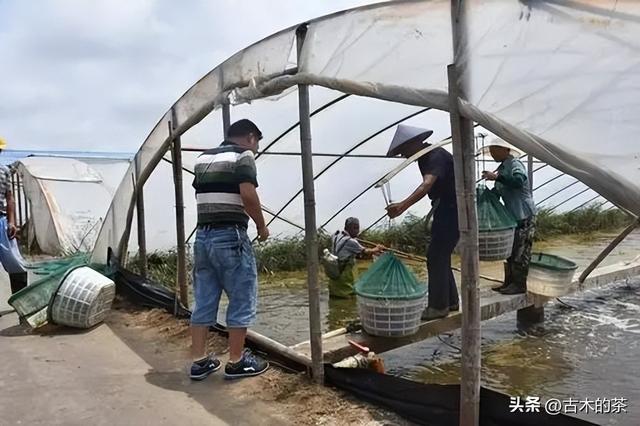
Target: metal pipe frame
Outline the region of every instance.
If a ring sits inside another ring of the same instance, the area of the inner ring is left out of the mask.
[[[274,212],[270,209],[264,205],[261,205],[262,209],[270,215],[275,217],[280,220],[292,226],[297,228],[302,231],[304,231],[304,227],[284,217],[280,216],[276,217]],[[197,230],[197,225],[191,232],[185,242],[188,243]],[[194,171],[189,169],[182,165],[182,170],[193,176],[195,175]],[[163,157],[162,160],[173,166],[173,162],[169,159]]]
[[[314,181],[321,176],[341,160],[351,153],[379,135],[399,124],[418,115],[430,110],[432,108],[424,108],[400,119],[378,131],[361,141],[341,155],[322,169],[318,174],[314,176]],[[300,189],[278,210],[276,216],[280,215],[304,190]],[[273,218],[268,224],[272,223],[275,218]]]
[[[569,188],[579,183],[581,183],[581,181],[577,180],[576,181],[555,192],[549,196],[537,203],[536,202],[536,207],[541,205],[546,201],[550,199]]]
[[[560,174],[548,180],[536,187],[532,189],[532,193],[552,182],[555,181],[564,176],[566,176],[566,174],[561,172]]]
[[[379,182],[381,178],[376,180],[365,189],[336,211],[333,215],[320,226],[320,229],[324,229],[324,227],[334,219],[347,208],[361,197],[370,190],[375,187],[378,182]],[[442,142],[450,139],[450,137],[440,141]],[[388,156],[384,158],[389,158]]]
[[[583,190],[564,200],[555,206],[549,209],[549,212],[551,212],[570,201],[581,195],[590,190],[592,190],[588,187]]]
[[[596,196],[590,199],[584,203],[570,210],[570,212],[573,212],[579,210],[588,205],[597,199],[601,197],[600,194],[597,194]]]
[[[300,121],[298,121],[283,132],[279,135],[271,142],[260,152],[256,156],[256,160],[273,146],[287,135],[293,131],[300,126]],[[310,113],[310,117],[312,117],[328,108],[345,99],[351,96],[350,94],[344,94],[323,105]]]

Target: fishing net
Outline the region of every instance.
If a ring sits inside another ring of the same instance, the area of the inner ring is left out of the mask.
[[[423,297],[427,291],[426,285],[420,283],[412,272],[398,259],[391,253],[385,253],[364,273],[355,285],[355,290],[357,295],[370,298],[385,299],[417,299]]]
[[[477,186],[477,204],[478,226],[480,231],[498,231],[516,228],[516,221],[506,208],[500,201],[499,196],[494,193],[484,185]]]

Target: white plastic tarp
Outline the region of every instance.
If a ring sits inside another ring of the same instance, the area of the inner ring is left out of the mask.
[[[35,238],[39,247],[44,253],[54,255],[66,255],[78,252],[91,252],[104,217],[112,200],[116,187],[128,165],[128,161],[116,160],[87,159],[83,161],[71,158],[51,157],[28,157],[17,162],[17,169],[22,178],[25,194],[30,206],[30,238]]]
[[[607,0],[546,1],[476,0],[470,2],[467,45],[458,59],[471,84],[469,98],[462,106],[462,112],[486,128],[541,160],[578,179],[618,205],[636,214],[640,213],[640,147],[634,141],[640,126],[640,74],[637,69],[640,46],[640,2]],[[368,6],[310,21],[299,64],[295,60],[295,27],[253,45],[218,66],[182,96],[175,104],[175,133],[183,134],[228,98],[237,105],[253,101],[250,106],[233,106],[232,118],[251,117],[253,108],[271,108],[283,131],[297,120],[295,84],[310,84],[360,96],[343,104],[353,106],[347,112],[337,104],[330,109],[343,112],[338,116],[322,113],[312,119],[314,151],[348,152],[361,138],[379,131],[404,108],[428,107],[443,110],[448,109],[446,66],[453,61],[450,1],[401,1]],[[330,218],[345,200],[361,191],[395,165],[387,159],[346,159],[316,180],[319,223]],[[117,192],[95,248],[94,261],[105,261],[107,248],[125,249],[134,209],[136,170],[132,166]],[[264,204],[278,212],[301,189],[299,157],[261,157],[259,164]],[[168,124],[173,115],[169,110],[149,136],[136,156],[140,180],[143,184],[166,150],[170,139]],[[447,116],[434,114],[413,119],[406,124],[447,129]],[[302,196],[298,196],[282,212],[288,218],[302,223]],[[383,154],[390,137],[384,134],[361,149]],[[297,146],[297,130],[270,149]],[[316,174],[333,160],[318,156],[313,160]],[[369,191],[352,205],[367,208],[359,202],[377,195]],[[268,107],[255,100],[263,98],[278,99]],[[340,129],[342,137],[329,136],[331,127]],[[371,97],[394,102],[381,107]],[[281,191],[270,193],[267,188],[275,186]],[[414,175],[418,172],[410,167],[405,173]],[[402,193],[413,188],[409,183]],[[377,211],[366,214],[375,218]]]

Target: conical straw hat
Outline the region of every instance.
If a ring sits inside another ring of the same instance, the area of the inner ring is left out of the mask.
[[[498,146],[510,149],[512,155],[517,158],[523,155],[521,151],[502,139],[497,137],[495,137],[486,142],[485,142],[483,147],[478,150],[478,155],[490,156],[490,146]]]
[[[399,147],[408,142],[416,140],[421,142],[425,140],[433,134],[433,130],[426,129],[400,124],[397,128],[386,155],[391,157],[395,156]]]

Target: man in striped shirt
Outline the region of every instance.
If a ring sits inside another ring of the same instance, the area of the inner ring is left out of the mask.
[[[250,217],[257,227],[259,241],[265,241],[269,236],[256,189],[258,185],[254,154],[263,135],[253,122],[245,119],[234,123],[228,128],[226,140],[218,147],[205,152],[197,159],[193,185],[196,191],[198,226],[194,248],[194,287],[195,305],[191,319],[193,361],[190,376],[193,380],[202,380],[221,367],[221,362],[205,353],[209,326],[215,325],[221,295],[224,290],[229,301],[226,317],[226,323],[229,334],[229,360],[225,368],[225,378],[229,379],[259,375],[268,369],[268,363],[244,348],[247,329],[255,323],[257,300],[257,271],[253,249],[246,231]]]

